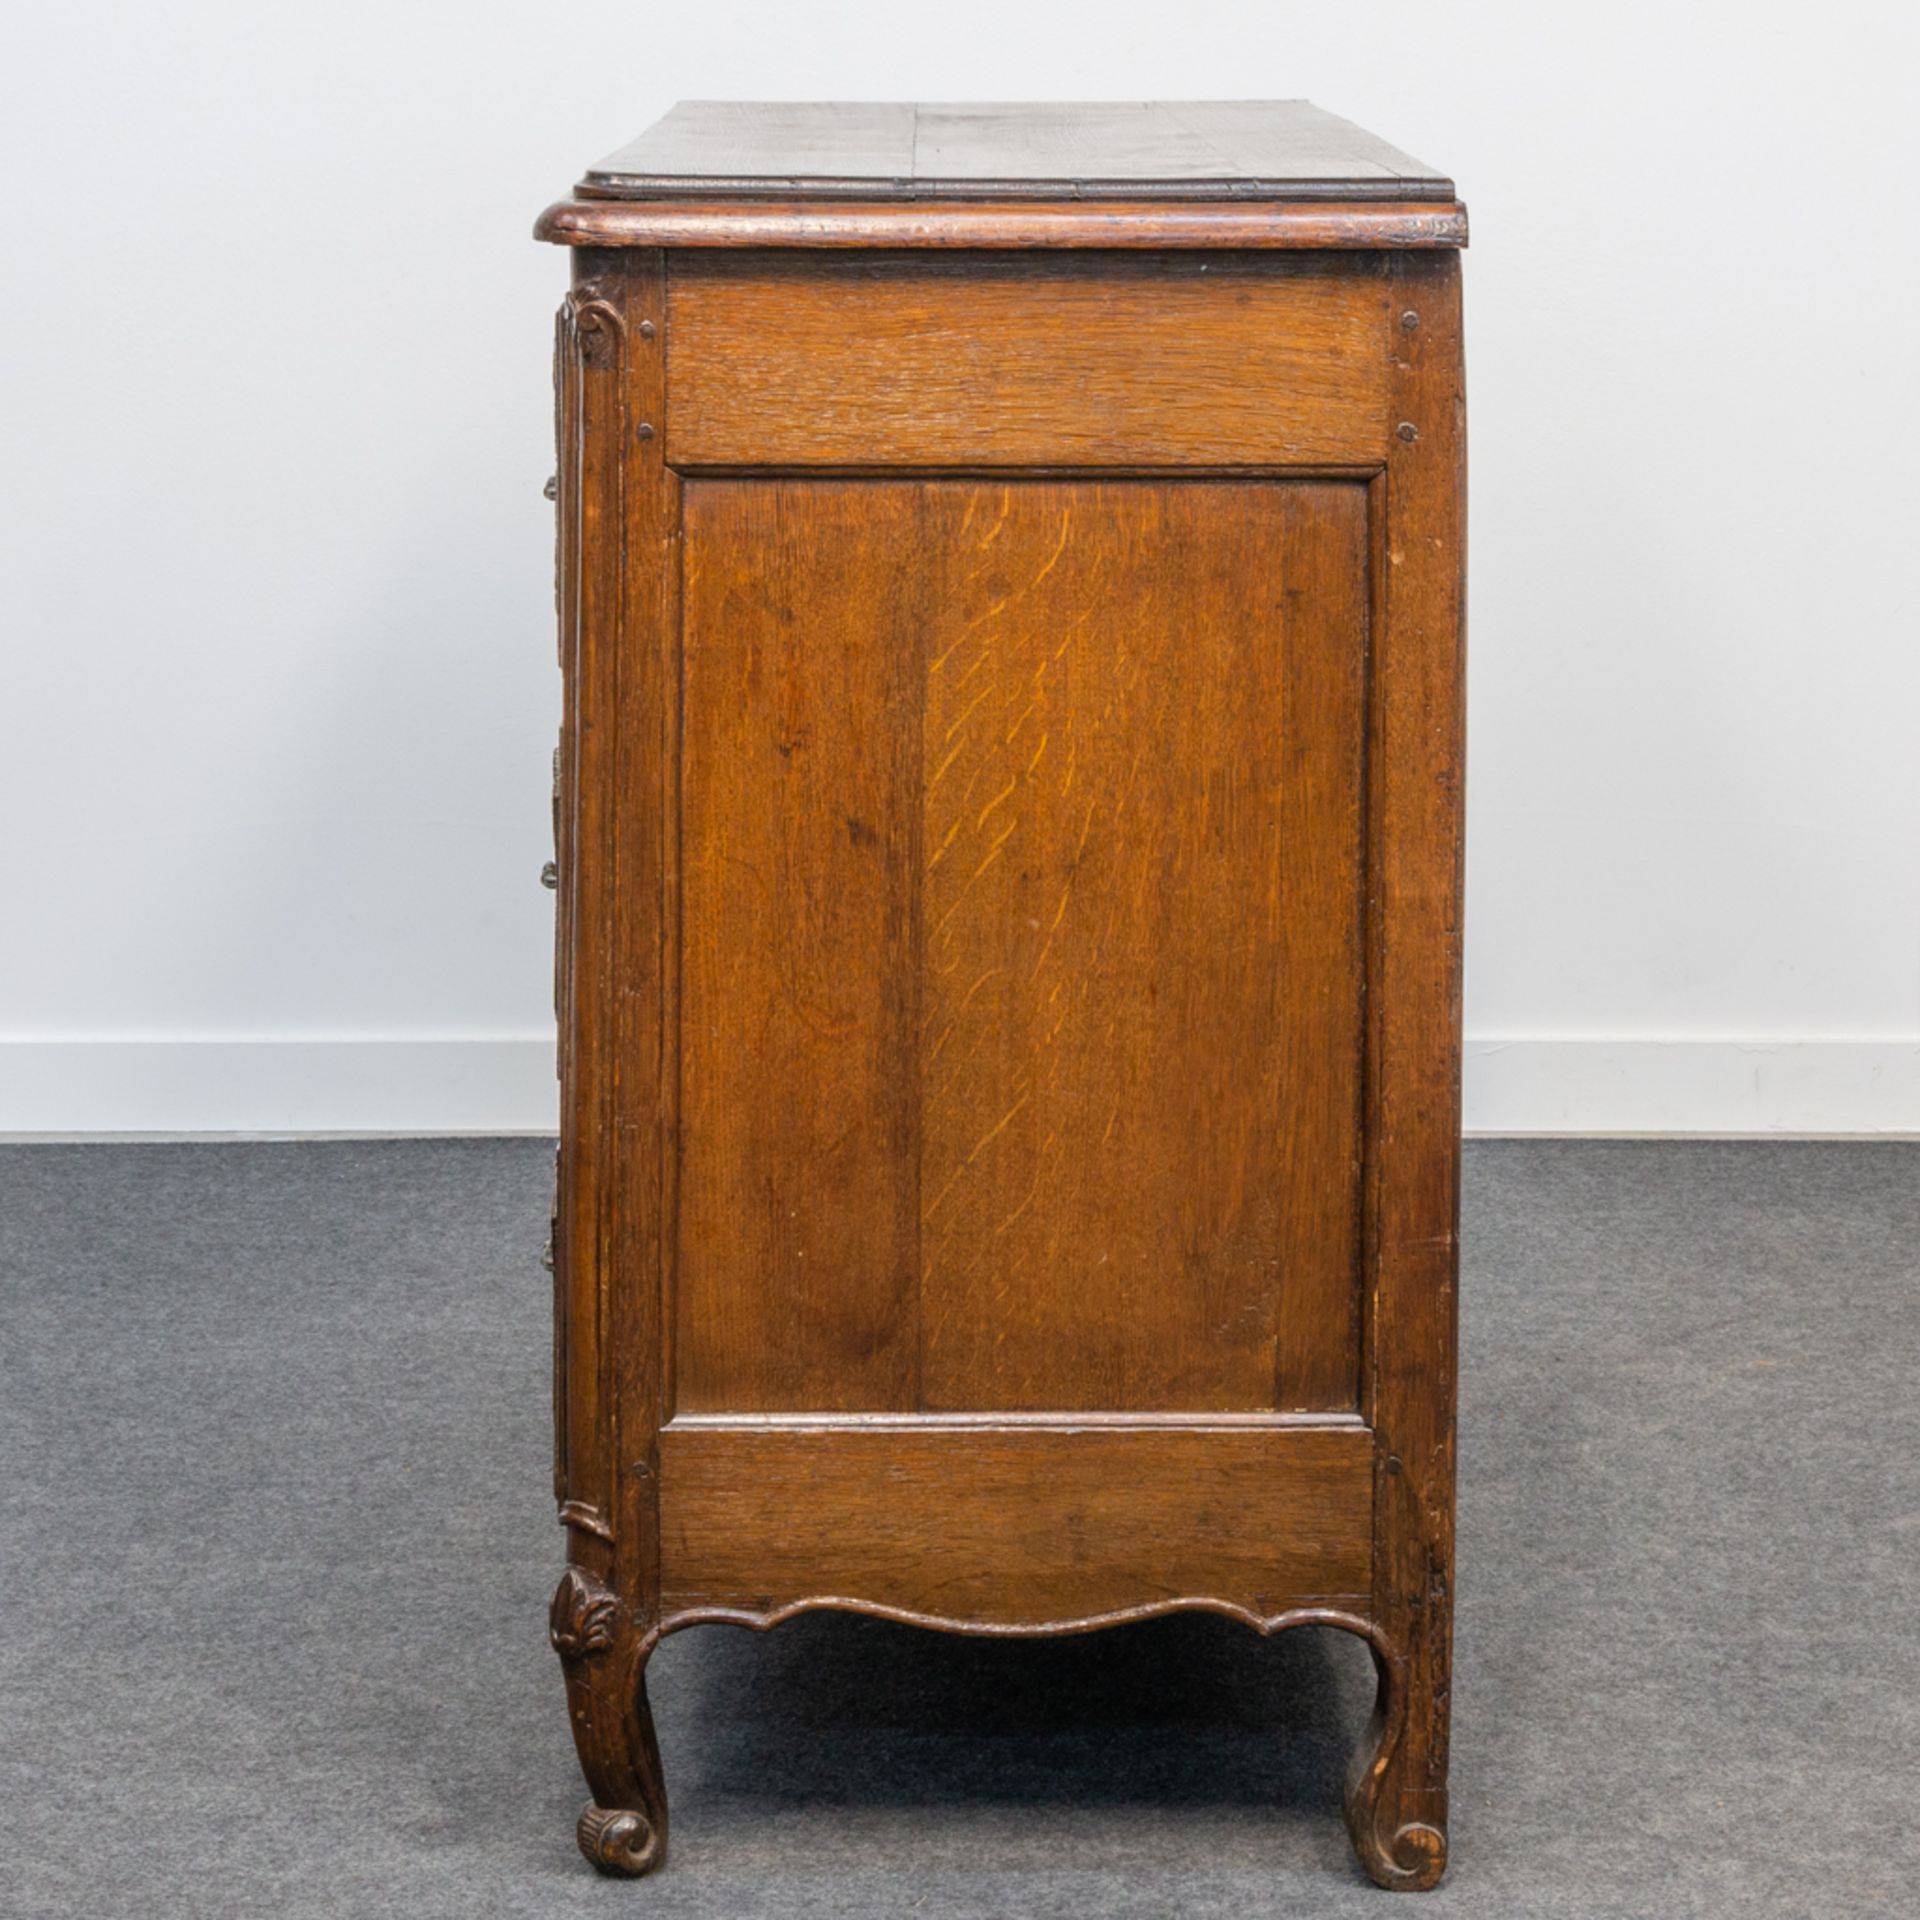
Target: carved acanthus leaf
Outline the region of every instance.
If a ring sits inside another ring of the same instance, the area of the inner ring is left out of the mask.
[[[570,1566],[557,1586],[550,1609],[550,1637],[556,1652],[565,1660],[581,1659],[612,1646],[618,1599],[612,1591]]]

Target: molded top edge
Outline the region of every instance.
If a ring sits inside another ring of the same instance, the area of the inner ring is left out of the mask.
[[[1467,245],[1466,209],[1453,201],[1251,201],[986,200],[894,201],[701,199],[662,197],[649,200],[572,200],[551,206],[534,226],[537,239],[579,247],[1020,250],[1092,249],[1233,251],[1458,249]]]

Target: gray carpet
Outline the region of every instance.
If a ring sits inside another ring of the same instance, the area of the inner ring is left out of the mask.
[[[548,1497],[548,1302],[539,1266],[549,1150],[538,1142],[13,1148],[0,1155],[0,1911],[9,1915],[886,1916],[1379,1915],[1386,1900],[1357,1877],[1339,1815],[1339,1772],[1369,1700],[1364,1652],[1336,1632],[1261,1641],[1217,1619],[1178,1620],[1052,1644],[972,1643],[855,1619],[811,1617],[764,1636],[712,1627],[669,1640],[652,1669],[674,1808],[674,1862],[645,1884],[600,1882],[576,1856],[570,1829],[581,1796],[543,1616],[561,1548]],[[1920,1867],[1920,1148],[1904,1145],[1511,1144],[1468,1150],[1453,1872],[1420,1911],[1442,1915],[1833,1916],[1909,1909]]]

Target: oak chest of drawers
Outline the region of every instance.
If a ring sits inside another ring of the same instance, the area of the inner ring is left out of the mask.
[[[682,106],[540,222],[574,261],[557,341],[563,731],[556,787],[562,1138],[555,1224],[557,1492],[570,1550],[551,1618],[592,1800],[579,1839],[599,1867],[638,1874],[664,1858],[667,1813],[643,1670],[663,1633],[839,1606],[958,1632],[1049,1635],[1202,1607],[1258,1630],[1334,1623],[1372,1647],[1380,1705],[1347,1791],[1359,1859],[1383,1885],[1430,1886],[1444,1869],[1452,1563],[1461,815],[1463,432],[1458,260],[1465,220],[1449,182],[1347,124],[1297,103],[1097,107]]]

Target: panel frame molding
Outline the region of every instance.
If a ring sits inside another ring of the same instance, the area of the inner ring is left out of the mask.
[[[1369,567],[1366,630],[1362,637],[1359,838],[1360,943],[1366,959],[1358,1033],[1361,1168],[1356,1182],[1355,1283],[1356,1348],[1370,1312],[1362,1294],[1367,1267],[1365,1211],[1372,1138],[1365,1120],[1373,1036],[1369,1012],[1372,996],[1371,914],[1366,910],[1377,890],[1380,734],[1383,723],[1378,645],[1386,602],[1382,570],[1386,550],[1389,464],[1384,452],[1379,460],[1342,464],[1273,462],[996,465],[900,462],[881,465],[664,464],[679,483],[675,506],[684,507],[687,487],[714,480],[806,485],[843,481],[935,483],[977,481],[1007,486],[1059,481],[1160,486],[1215,483],[1348,484],[1363,490]],[[672,1240],[664,1256],[660,1321],[668,1371],[662,1419],[675,1424],[705,1419],[751,1422],[767,1417],[815,1420],[844,1417],[825,1407],[788,1416],[682,1411],[674,1359],[681,1224],[676,1212],[666,1224]],[[665,683],[679,690],[670,721],[676,733],[669,756],[676,783],[667,802],[673,822],[685,822],[684,760],[687,709],[683,628],[663,637],[673,657]],[[1081,1412],[989,1413],[981,1419],[1084,1420],[1109,1417],[1122,1421],[1238,1418],[1237,1413],[1119,1411],[1109,1414]],[[1350,1416],[1343,1408],[1317,1407],[1285,1414],[1308,1424],[1338,1423]],[[671,944],[676,957],[685,951],[684,928],[678,921],[680,877],[676,866]],[[1355,1407],[1367,1407],[1365,1349],[1357,1353]],[[664,1050],[678,1066],[682,1038],[677,1025]],[[936,1424],[953,1416],[928,1411],[910,1418]],[[1260,1422],[1282,1417],[1265,1409],[1245,1416]],[[858,1420],[890,1416],[861,1410],[843,1416]],[[677,1013],[681,990],[676,980],[673,1003]]]

